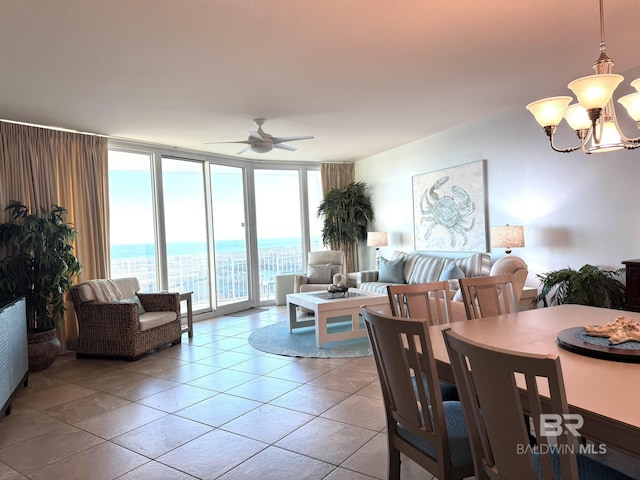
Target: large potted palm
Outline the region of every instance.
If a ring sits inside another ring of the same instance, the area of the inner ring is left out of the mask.
[[[367,236],[367,226],[375,221],[372,203],[367,191],[367,186],[365,182],[355,182],[341,188],[336,188],[328,191],[317,209],[317,215],[324,218],[322,233],[323,244],[335,250],[341,250],[345,253],[347,261],[347,271],[355,271],[355,248],[359,242],[366,240]]]
[[[32,213],[23,203],[13,200],[4,209],[11,214],[11,221],[0,225],[0,300],[7,301],[24,297],[27,314],[27,331],[29,347],[29,370],[40,370],[48,367],[59,355],[60,343],[56,336],[57,328],[63,320],[66,309],[65,297],[72,285],[72,281],[83,268],[74,254],[73,245],[77,232],[73,225],[65,220],[66,209],[56,205]]]

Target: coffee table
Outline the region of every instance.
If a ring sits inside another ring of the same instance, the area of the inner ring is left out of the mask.
[[[360,326],[360,307],[365,305],[383,313],[390,313],[389,301],[387,295],[368,292],[357,289],[350,289],[344,294],[331,294],[326,291],[319,291],[287,294],[286,298],[289,315],[289,330],[292,334],[293,329],[315,325],[316,346],[321,349],[324,344],[332,342],[364,337],[368,336],[366,329]],[[345,317],[350,317],[351,330],[347,331],[328,333],[328,323],[346,322]],[[298,318],[296,307],[299,306],[314,311],[314,318],[306,320]]]

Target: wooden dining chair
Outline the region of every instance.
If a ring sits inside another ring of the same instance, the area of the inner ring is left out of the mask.
[[[468,319],[473,319],[515,312],[517,311],[517,304],[515,300],[513,286],[513,280],[511,275],[504,274],[495,276],[462,278],[459,281],[460,287]]]
[[[438,325],[450,323],[451,305],[449,283],[444,281],[421,284],[412,284],[392,285],[386,286],[389,299],[391,314],[396,317],[425,319],[429,325]],[[453,385],[440,379],[439,383],[443,401],[459,400],[457,389]]]
[[[412,284],[392,285],[386,286],[390,304],[391,314],[397,317],[426,319],[429,325],[448,324],[450,320],[451,305],[449,283],[445,281],[421,284]]]
[[[474,475],[473,462],[461,405],[458,401],[443,401],[437,381],[437,373],[428,330],[428,323],[423,319],[406,319],[378,313],[366,307],[362,307],[362,313],[369,336],[382,390],[386,416],[389,454],[388,476],[390,480],[400,479],[401,452],[440,480],[459,479]]]
[[[528,354],[492,348],[465,338],[448,327],[444,327],[443,333],[454,376],[460,395],[468,427],[474,462],[476,480],[570,479],[631,480],[628,476],[585,456],[578,454],[579,446],[575,432],[577,424],[568,421],[559,428],[555,420],[569,413],[560,360],[557,355]],[[530,445],[524,418],[526,403],[534,422],[538,443],[535,448]],[[553,422],[542,424],[543,400],[545,404],[544,415],[555,415]],[[525,390],[526,402],[521,401],[521,390]]]

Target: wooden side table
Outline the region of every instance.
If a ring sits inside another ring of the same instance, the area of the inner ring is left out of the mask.
[[[193,292],[188,292],[180,293],[179,297],[180,301],[186,301],[187,311],[187,326],[182,327],[182,333],[188,332],[188,337],[189,339],[193,338],[193,321],[192,300],[192,296]]]

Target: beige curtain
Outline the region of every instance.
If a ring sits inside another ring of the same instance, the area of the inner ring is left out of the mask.
[[[83,267],[83,272],[77,280],[108,277],[109,270],[108,199],[108,140],[103,137],[73,133],[4,122],[0,122],[0,205],[2,209],[10,200],[18,200],[32,209],[45,208],[55,204],[68,209],[68,219],[79,232],[75,247],[76,255]],[[72,305],[68,302],[65,322],[59,335],[63,346],[63,352],[74,348],[77,337],[77,326]],[[0,215],[0,221],[4,222],[10,220],[3,210]]]
[[[344,187],[355,181],[355,165],[351,163],[350,164],[336,163],[323,163],[321,166],[321,177],[323,196],[331,189]],[[349,248],[343,248],[345,252],[347,272],[352,272],[356,271],[356,246]],[[331,248],[335,249],[340,248],[332,245]]]

